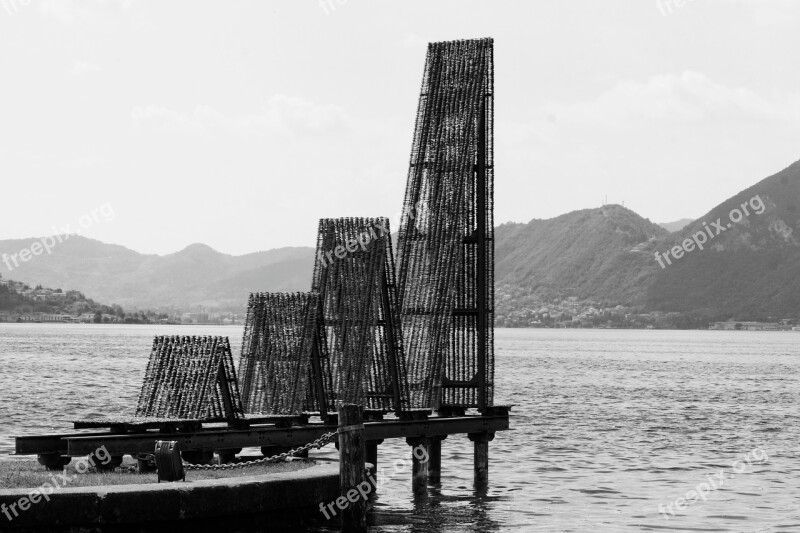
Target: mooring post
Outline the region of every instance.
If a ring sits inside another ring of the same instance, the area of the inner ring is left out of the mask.
[[[366,532],[366,511],[367,503],[359,491],[359,487],[364,487],[365,479],[365,441],[363,435],[363,422],[361,405],[345,404],[338,408],[339,419],[338,434],[340,458],[340,497],[336,499],[336,504],[342,511],[342,530],[348,532]]]
[[[476,486],[486,485],[488,483],[489,461],[489,442],[495,437],[493,432],[468,433],[469,438],[474,444],[474,482]]]
[[[415,437],[406,439],[407,444],[412,446],[412,491],[415,496],[420,496],[427,493],[429,458],[429,437]]]
[[[372,440],[366,441],[365,447],[366,457],[366,462],[373,465],[372,473],[373,477],[377,476],[378,454],[378,445],[384,442],[382,439],[380,440]]]
[[[40,464],[45,466],[49,470],[54,470],[59,471],[63,470],[63,467],[69,464],[72,458],[68,456],[62,456],[56,452],[51,453],[39,454],[38,453],[37,460]]]
[[[232,463],[236,462],[236,455],[242,451],[242,448],[227,448],[225,449],[217,449],[216,452],[218,456],[220,464],[225,464]]]
[[[442,441],[447,437],[445,435],[431,437],[428,448],[428,480],[432,483],[441,483],[441,457]]]
[[[374,504],[377,495],[378,457],[378,445],[383,443],[383,439],[379,440],[372,440],[366,441],[366,462],[372,464],[371,475],[367,480],[370,484],[372,488],[369,494],[369,500],[370,504]]]

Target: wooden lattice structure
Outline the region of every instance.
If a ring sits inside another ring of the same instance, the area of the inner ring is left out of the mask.
[[[341,218],[320,220],[312,290],[321,294],[321,317],[326,343],[325,352],[329,358],[332,387],[329,398],[340,403],[357,403],[369,410],[402,412],[407,406],[407,391],[406,368],[398,317],[394,271],[394,262],[388,218]]]
[[[306,410],[319,410],[318,394],[315,387],[312,357],[317,357],[318,310],[320,301],[318,293],[256,293],[250,295],[239,365],[239,377],[241,384],[244,409],[248,414],[269,415],[300,415]]]
[[[435,43],[429,45],[416,120],[415,132],[398,243],[399,295],[404,343],[408,360],[412,406],[442,409],[476,407],[484,410],[493,403],[494,352],[493,342],[494,258],[493,225],[493,40],[483,39]]]
[[[154,340],[136,408],[136,417],[156,419],[190,419],[204,421],[224,421],[231,422],[244,416],[228,337],[196,336],[157,336]]]
[[[338,422],[333,415],[341,404],[361,404],[365,414],[363,426],[339,419],[340,432],[362,431],[368,463],[377,464],[379,444],[385,439],[402,439],[415,448],[413,475],[415,490],[427,488],[427,471],[432,482],[440,480],[442,440],[448,435],[466,434],[474,444],[474,468],[476,484],[488,480],[488,446],[497,431],[509,429],[509,406],[493,406],[494,356],[493,334],[494,266],[493,221],[493,41],[488,39],[429,44],[418,109],[398,244],[396,272],[387,218],[321,219],[311,293],[286,294],[259,293],[250,296],[239,371],[242,387],[241,396],[227,337],[155,337],[134,419],[123,420],[95,419],[74,422],[75,429],[109,427],[107,432],[18,436],[15,445],[17,454],[36,454],[41,465],[60,470],[74,457],[85,456],[104,446],[118,466],[124,454],[136,454],[143,469],[142,455],[152,454],[157,440],[169,439],[204,462],[214,449],[222,462],[232,461],[240,448],[259,446],[265,454],[306,444],[327,435]],[[415,451],[419,445],[429,449],[430,465],[422,468]],[[226,427],[203,426],[205,422],[228,422]],[[396,411],[398,419],[384,419],[382,413]],[[320,421],[311,421],[310,414],[320,414]],[[480,414],[466,412],[476,406]]]

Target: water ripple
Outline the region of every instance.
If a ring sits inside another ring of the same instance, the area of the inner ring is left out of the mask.
[[[800,530],[800,422],[797,408],[800,377],[799,334],[775,332],[636,331],[607,330],[497,330],[497,404],[517,404],[512,411],[512,431],[499,433],[490,446],[490,487],[479,491],[472,485],[472,445],[465,436],[452,436],[443,442],[443,478],[422,500],[411,497],[410,470],[397,467],[410,462],[410,448],[401,440],[387,441],[380,447],[379,464],[388,480],[381,488],[370,529],[377,532],[506,531],[578,532],[681,531],[786,532]],[[13,436],[67,430],[73,418],[132,415],[154,334],[229,335],[236,355],[241,341],[241,327],[196,327],[0,324],[0,454],[13,452]],[[762,461],[753,458],[753,450],[763,450],[768,458]],[[322,450],[319,457],[336,457],[333,448]]]

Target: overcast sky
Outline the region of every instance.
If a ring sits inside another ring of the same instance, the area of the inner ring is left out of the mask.
[[[399,215],[404,190],[426,42],[488,36],[495,37],[496,83],[496,222],[524,222],[608,203],[621,203],[657,223],[699,217],[728,197],[800,159],[800,2],[793,0],[653,0],[580,1],[352,0],[217,1],[127,0],[0,0],[0,239],[45,236],[68,226],[73,229],[94,210],[113,208],[114,218],[100,216],[82,232],[87,236],[147,253],[169,254],[197,241],[234,255],[283,246],[313,245],[319,217]]]

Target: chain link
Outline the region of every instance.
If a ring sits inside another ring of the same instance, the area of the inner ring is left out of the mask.
[[[228,470],[246,468],[252,466],[264,464],[272,462],[278,462],[286,460],[287,457],[293,456],[308,450],[321,448],[332,442],[338,433],[338,430],[332,432],[326,433],[317,439],[305,445],[298,448],[292,449],[286,452],[269,457],[255,460],[236,463],[220,464],[213,465],[195,464],[183,462],[184,469],[188,471],[195,470]]]

